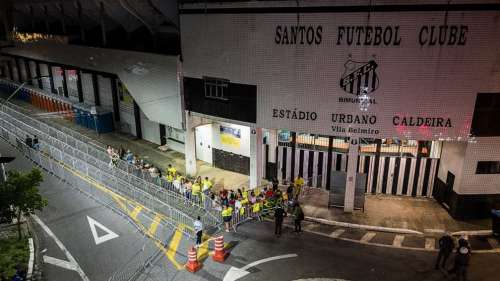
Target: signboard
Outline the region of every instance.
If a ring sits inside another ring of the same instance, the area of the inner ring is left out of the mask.
[[[239,129],[228,127],[221,125],[220,126],[220,141],[222,145],[230,146],[234,148],[238,148],[240,147],[241,139],[241,130]]]
[[[396,13],[391,12],[327,13],[301,13],[299,20],[294,13],[181,14],[182,50],[185,58],[183,68],[187,77],[219,77],[240,83],[257,85],[257,127],[326,135],[377,138],[397,137],[403,139],[429,140],[443,138],[465,138],[469,133],[477,92],[500,91],[500,76],[493,74],[492,69],[499,71],[497,54],[491,46],[500,46],[500,26],[497,22],[500,13],[496,11],[471,11],[449,12],[439,11],[417,12],[404,11]],[[208,19],[211,25],[203,24]]]

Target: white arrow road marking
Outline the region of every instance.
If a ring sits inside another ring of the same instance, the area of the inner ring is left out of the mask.
[[[83,281],[90,281],[89,279],[78,264],[75,259],[66,248],[62,243],[48,227],[35,215],[30,215],[55,242],[57,245],[66,256],[69,262],[73,266],[73,270],[77,272],[79,274]],[[45,262],[45,258],[44,256],[44,260]],[[49,259],[50,260],[50,257],[48,257]]]
[[[224,277],[223,281],[234,281],[239,279],[251,273],[246,270],[252,267],[254,267],[260,264],[276,260],[290,258],[296,257],[299,255],[295,254],[286,254],[288,255],[283,255],[271,257],[255,261],[241,268],[232,267],[227,271],[225,276]]]
[[[100,223],[88,216],[87,215],[88,222],[96,245],[98,245],[105,242],[115,238],[119,237],[119,235],[110,230],[106,227]],[[100,228],[102,230],[108,234],[99,237],[97,233],[96,226]]]
[[[70,270],[76,271],[76,269],[75,265],[70,262],[62,260],[48,256],[43,256],[43,261],[46,263],[54,265],[60,267]]]

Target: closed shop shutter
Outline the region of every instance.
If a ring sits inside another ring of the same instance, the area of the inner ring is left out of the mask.
[[[64,96],[63,82],[62,71],[60,67],[55,66],[51,68],[53,73],[54,86],[56,90],[59,95]]]
[[[25,63],[24,59],[18,59],[20,68],[21,70],[21,77],[22,81],[26,81],[27,80],[27,76]]]
[[[79,101],[78,97],[77,80],[77,75],[76,70],[74,70],[68,69],[70,70],[65,70],[66,75],[66,79],[68,94],[69,99],[72,101],[77,102]]]
[[[118,81],[117,90],[118,91],[120,116],[120,131],[124,133],[132,134],[132,135],[136,136],[135,123],[134,113],[133,108],[133,99],[126,88],[122,83]]]
[[[148,120],[147,118],[142,111],[141,109],[140,111],[142,134],[142,138],[148,141],[155,143],[159,145],[160,143],[160,139],[159,124],[155,122]]]
[[[92,74],[88,73],[81,73],[82,84],[82,88],[84,103],[87,104],[91,105],[95,105],[94,92],[94,90],[92,78]]]
[[[36,68],[36,63],[33,61],[29,61],[29,65],[31,76],[32,77],[34,78],[37,77]],[[35,80],[32,81],[35,87],[38,87],[38,82]]]
[[[111,88],[111,79],[100,75],[98,75],[98,79],[99,91],[100,97],[101,107],[107,110],[113,111],[112,91]]]

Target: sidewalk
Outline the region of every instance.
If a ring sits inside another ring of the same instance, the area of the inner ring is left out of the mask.
[[[115,132],[103,134],[98,134],[93,130],[88,129],[62,118],[53,118],[45,120],[51,123],[55,123],[73,130],[92,139],[104,149],[108,144],[117,149],[121,146],[125,149],[129,149],[147,162],[159,168],[164,172],[170,163],[180,173],[185,175],[185,161],[184,154],[170,149],[165,152],[159,150],[158,145],[145,140],[139,139],[131,135],[127,135],[119,132]],[[201,161],[197,161],[197,176],[203,177],[208,176],[214,184],[215,191],[223,188],[230,189],[235,189],[243,187],[248,188],[249,180],[249,176],[216,168],[205,162]],[[13,99],[11,102],[32,112],[32,114],[44,113],[45,112],[26,102]]]
[[[353,224],[413,230],[424,233],[441,233],[445,231],[455,232],[464,231],[491,230],[491,222],[489,219],[479,220],[459,221],[452,218],[442,206],[432,199],[428,198],[420,198],[396,196],[378,195],[365,195],[365,210],[356,210],[351,213],[344,213],[343,209],[339,208],[328,208],[328,192],[323,190],[315,190],[305,194],[301,199],[302,206],[306,217],[312,217],[332,221]]]

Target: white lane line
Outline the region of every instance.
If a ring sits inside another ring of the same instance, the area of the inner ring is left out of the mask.
[[[290,258],[296,257],[299,255],[295,254],[286,254],[288,255],[283,255],[271,257],[255,261],[241,268],[233,267],[230,268],[226,273],[223,279],[223,281],[234,281],[239,279],[249,274],[250,274],[250,272],[246,270],[257,265],[267,262],[275,260]]]
[[[254,267],[260,264],[275,260],[290,258],[296,257],[299,255],[295,254],[285,254],[287,255],[283,255],[271,257],[255,261],[241,268],[242,270],[246,270],[252,267]]]
[[[425,238],[425,249],[432,250],[435,248],[435,239],[433,238]]]
[[[398,247],[402,247],[402,245],[405,237],[406,236],[402,235],[399,234],[395,236],[393,242],[393,246]]]
[[[376,233],[374,232],[367,232],[360,240],[361,243],[367,243],[376,236]]]
[[[55,235],[40,219],[40,218],[35,215],[30,216],[39,224],[42,228],[55,242],[59,248],[63,251],[70,263],[72,263],[75,267],[75,271],[79,274],[83,281],[90,281],[89,279],[78,264],[75,259],[66,248],[62,243]]]
[[[487,240],[490,245],[492,249],[495,249],[499,247],[499,243],[498,243],[497,239],[490,237],[491,238],[487,238]]]
[[[53,265],[64,268],[70,270],[76,271],[76,266],[71,263],[67,261],[62,260],[48,256],[43,256],[43,259],[44,263],[52,264]]]
[[[345,232],[345,230],[343,229],[338,229],[334,231],[333,231],[329,236],[333,238],[337,238]]]

